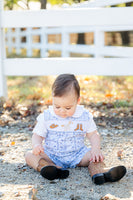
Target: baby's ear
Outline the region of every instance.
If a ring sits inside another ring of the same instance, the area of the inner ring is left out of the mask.
[[[79,96],[77,103],[80,104],[80,100],[81,100]]]

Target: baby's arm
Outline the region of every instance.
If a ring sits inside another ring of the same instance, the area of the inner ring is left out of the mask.
[[[99,149],[101,148],[100,141],[100,136],[99,134],[96,130],[90,133],[87,133],[86,135],[89,140],[91,144],[91,152],[90,152],[91,154],[90,161],[96,162],[100,162],[101,160],[101,163],[104,159],[104,155],[103,157],[101,150]]]
[[[34,155],[38,155],[42,153],[44,153],[44,149],[42,143],[42,142],[44,139],[44,138],[40,136],[35,133],[33,133],[32,140],[32,145],[33,153]]]

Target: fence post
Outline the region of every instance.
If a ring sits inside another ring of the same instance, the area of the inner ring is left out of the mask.
[[[30,57],[32,56],[32,33],[31,35],[32,28],[28,27],[30,28],[27,28],[26,33],[26,40],[27,52],[27,56]]]
[[[40,52],[40,56],[41,58],[45,57],[49,57],[47,55],[47,50],[48,36],[46,32],[47,28],[46,27],[42,27],[41,29],[40,27],[40,45],[41,43]]]
[[[69,33],[66,31],[68,30],[66,26],[65,28],[63,25],[62,29],[62,33],[61,31],[62,35],[62,57],[69,57],[69,52],[68,48],[69,42]]]
[[[15,30],[16,42],[15,40],[16,46],[15,44],[16,48],[16,54],[20,55],[19,54],[21,53],[21,48],[20,50],[21,45],[21,41],[19,40],[21,40],[20,33],[20,31],[21,33],[20,28],[16,28]]]
[[[13,44],[12,39],[12,28],[8,28],[6,34],[5,33],[6,39],[7,52],[10,53],[8,54],[12,53],[12,46],[13,46],[12,42]]]
[[[104,46],[104,32],[97,29],[94,31],[94,40],[95,50],[94,57],[102,57],[101,51]]]
[[[4,74],[4,64],[5,54],[6,56],[5,51],[5,47],[4,42],[5,44],[4,30],[2,26],[2,22],[3,18],[2,20],[3,5],[3,0],[0,0],[0,96],[8,97],[7,96],[7,89],[6,82],[6,78]]]

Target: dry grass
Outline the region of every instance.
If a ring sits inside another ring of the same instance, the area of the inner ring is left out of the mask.
[[[77,76],[77,78],[80,84],[81,90],[81,103],[87,105],[91,103],[96,103],[94,104],[101,103],[110,103],[115,104],[113,105],[117,107],[124,106],[133,106],[133,77],[115,77],[95,76]],[[9,77],[7,82],[8,84],[8,93],[9,99],[12,98],[19,102],[28,102],[32,101],[43,102],[47,104],[51,104],[51,87],[54,80],[56,76],[45,76],[41,77]]]

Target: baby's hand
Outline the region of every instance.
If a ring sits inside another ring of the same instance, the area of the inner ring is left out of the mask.
[[[40,153],[44,153],[44,149],[42,145],[43,144],[37,144],[33,146],[33,150],[32,150],[34,155],[37,155],[35,156],[42,154]]]
[[[104,155],[103,157],[101,150],[98,148],[92,148],[90,154],[91,154],[90,161],[95,162],[100,162],[101,160],[101,163],[104,159]]]

